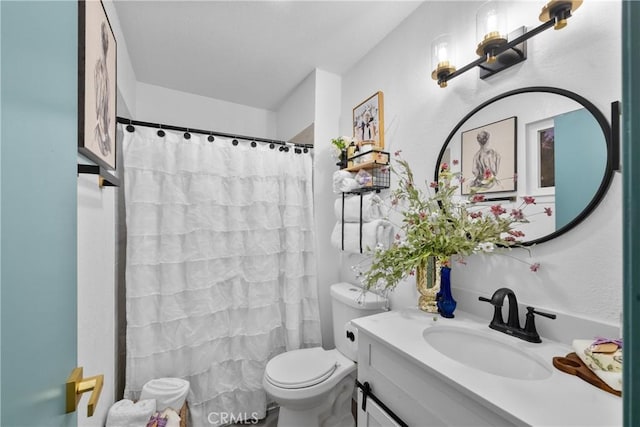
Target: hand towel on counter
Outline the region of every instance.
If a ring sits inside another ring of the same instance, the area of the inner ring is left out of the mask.
[[[594,373],[603,381],[613,389],[620,392],[622,389],[622,352],[620,348],[616,351],[612,353],[601,353],[593,352],[591,346],[594,340],[573,340],[572,345],[575,352],[590,370]]]
[[[334,172],[333,177],[333,192],[336,193],[348,192],[358,188],[360,188],[360,186],[355,179],[355,174],[344,170],[339,170]]]
[[[356,253],[360,253],[360,246],[364,252],[369,248],[373,250],[379,243],[385,249],[389,248],[392,242],[394,229],[390,221],[379,219],[368,222],[362,223],[362,246],[360,244],[360,223],[344,223],[344,251]],[[334,227],[331,237],[331,242],[334,247],[342,250],[342,222],[338,221]]]
[[[344,217],[342,210],[342,198],[338,198],[334,204],[334,212],[338,220],[344,220],[344,222],[360,222],[360,195],[353,195],[344,197]],[[387,209],[384,205],[381,198],[376,194],[372,193],[368,193],[362,196],[362,222],[369,222],[376,219],[382,219],[388,214]]]

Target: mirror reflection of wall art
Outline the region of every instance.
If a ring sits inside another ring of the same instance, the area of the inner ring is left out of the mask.
[[[540,163],[539,186],[542,188],[554,187],[555,185],[554,145],[555,140],[554,135],[554,127],[543,129],[538,131],[539,163]]]
[[[554,117],[530,123],[525,125],[526,135],[526,147],[527,153],[526,157],[527,179],[527,191],[531,196],[555,195],[555,134]]]
[[[358,142],[373,142],[376,149],[384,150],[384,126],[383,103],[383,93],[379,91],[361,103],[353,109],[353,134]]]
[[[79,74],[78,78],[79,110],[78,145],[80,153],[104,168],[115,170],[116,164],[116,42],[104,8],[101,1],[88,1],[80,0],[78,4],[79,12],[79,53],[78,58]]]
[[[461,153],[462,175],[465,179],[462,190],[462,194],[470,194],[472,186],[480,193],[508,192],[517,190],[516,159],[516,131],[517,117],[513,117],[462,132],[462,148]]]

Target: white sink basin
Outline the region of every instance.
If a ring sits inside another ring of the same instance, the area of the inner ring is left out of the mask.
[[[462,327],[442,326],[435,326],[424,329],[423,336],[426,342],[436,350],[447,357],[465,365],[491,374],[514,379],[529,380],[541,380],[549,377],[552,372],[550,365],[545,364],[543,359],[524,350],[506,340],[501,340],[491,335],[498,333],[490,330],[486,332]]]

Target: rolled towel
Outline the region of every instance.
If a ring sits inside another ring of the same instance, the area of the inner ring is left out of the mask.
[[[344,217],[342,211],[342,198],[338,198],[334,204],[334,212],[337,219],[347,222],[360,222],[360,195],[344,196]],[[369,222],[376,219],[382,219],[388,214],[387,209],[384,205],[381,198],[376,194],[372,193],[368,193],[362,196],[362,222]]]
[[[374,250],[378,244],[384,249],[388,249],[392,242],[393,230],[392,224],[388,220],[379,219],[368,222],[362,223],[362,253],[369,249]],[[344,252],[360,253],[360,223],[344,223]],[[331,242],[334,247],[342,250],[342,224],[339,220],[334,227],[331,237]]]
[[[184,403],[191,384],[187,381],[179,378],[161,378],[149,381],[143,386],[140,399],[156,399],[156,411],[163,411],[168,408],[172,408],[176,411],[180,410]]]
[[[334,193],[338,193],[347,192],[351,191],[360,187],[360,186],[355,179],[355,174],[344,170],[339,170],[333,173],[333,189]]]
[[[154,399],[142,400],[136,402],[126,399],[117,402],[112,405],[107,414],[106,427],[146,427],[147,423],[152,415],[156,412],[156,402]]]

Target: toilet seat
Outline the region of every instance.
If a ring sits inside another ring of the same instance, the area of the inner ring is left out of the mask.
[[[270,360],[267,365],[265,371],[265,378],[272,384],[278,387],[286,389],[297,389],[310,387],[324,381],[332,375],[338,367],[338,363],[334,352],[326,351],[320,347],[310,348],[290,351],[279,355]]]

